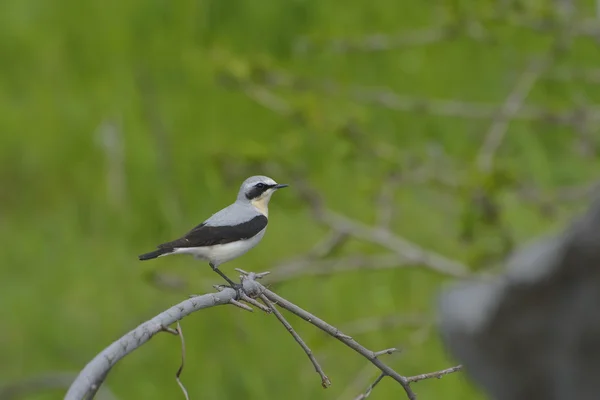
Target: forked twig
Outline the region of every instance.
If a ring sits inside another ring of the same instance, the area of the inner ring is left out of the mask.
[[[361,400],[365,399],[369,397],[374,387],[386,376],[385,373],[381,373],[376,379],[373,383],[370,384],[366,391],[355,398],[355,400]]]
[[[176,380],[178,384],[185,396],[186,400],[189,400],[188,392],[183,384],[180,379],[181,374],[183,370],[185,363],[185,342],[183,333],[179,322],[177,322],[177,332],[181,340],[181,349],[182,353],[180,366],[176,374]]]
[[[293,328],[291,325],[272,303],[264,294],[260,294],[260,299],[270,308],[272,312],[294,338],[307,355],[314,367],[316,372],[318,373],[321,378],[321,383],[323,388],[327,388],[331,385],[331,381],[325,374],[320,365],[314,356],[311,349],[310,349],[299,335]]]

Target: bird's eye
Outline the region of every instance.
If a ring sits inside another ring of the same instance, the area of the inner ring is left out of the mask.
[[[259,183],[254,186],[261,189],[264,188],[266,185],[264,183]]]

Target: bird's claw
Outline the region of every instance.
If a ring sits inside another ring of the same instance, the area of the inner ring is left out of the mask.
[[[230,287],[236,291],[236,300],[238,300],[242,299],[244,293],[243,286],[242,284],[237,283],[233,283],[229,285],[231,286]]]

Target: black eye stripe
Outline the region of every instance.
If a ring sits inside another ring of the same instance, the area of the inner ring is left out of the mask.
[[[255,185],[246,193],[246,198],[250,200],[257,198],[261,195],[266,191],[275,186],[276,185],[268,185],[261,182]]]

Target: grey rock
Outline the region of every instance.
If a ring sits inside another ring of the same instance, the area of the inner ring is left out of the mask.
[[[492,281],[477,283],[469,282],[455,284],[443,292],[439,300],[441,336],[446,348],[462,364],[470,378],[495,400],[531,400],[600,399],[600,201],[596,201],[584,216],[573,223],[561,234],[531,243],[508,259],[506,272]]]

